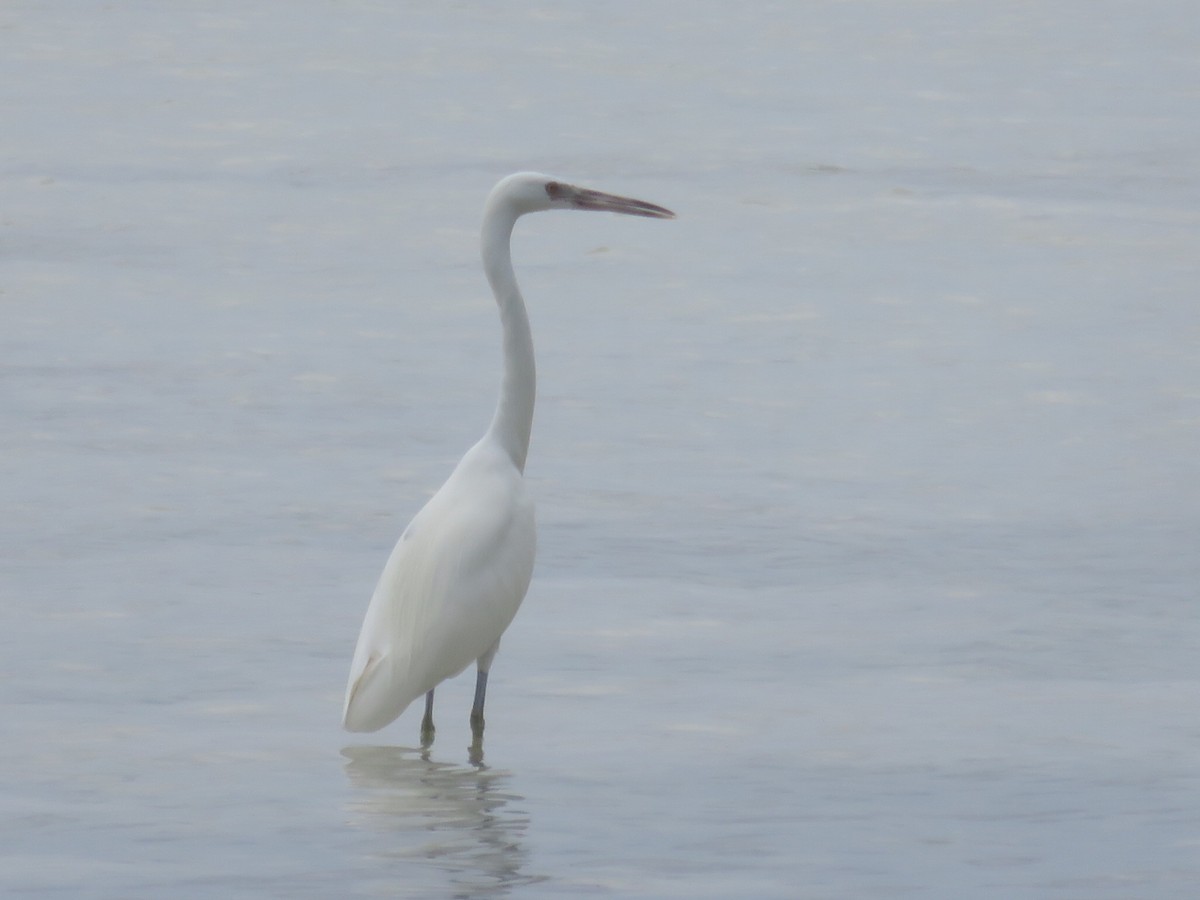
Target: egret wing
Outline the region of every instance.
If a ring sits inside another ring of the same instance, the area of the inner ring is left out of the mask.
[[[520,606],[531,577],[535,545],[533,507],[524,490],[523,479],[507,458],[481,443],[466,456],[444,486],[416,516],[391,553],[371,601],[356,649],[346,696],[344,723],[349,730],[375,731],[394,720],[415,699],[475,661],[498,641]]]

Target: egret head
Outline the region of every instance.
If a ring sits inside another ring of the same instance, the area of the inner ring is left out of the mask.
[[[511,175],[499,182],[493,190],[489,199],[489,206],[500,204],[507,206],[516,217],[531,212],[553,209],[571,209],[604,211],[655,218],[674,218],[674,212],[647,202],[576,186],[551,176],[538,173],[523,172]]]

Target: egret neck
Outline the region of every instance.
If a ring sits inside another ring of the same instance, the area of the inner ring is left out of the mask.
[[[482,230],[482,259],[485,272],[498,306],[503,332],[504,373],[496,410],[488,433],[507,453],[518,470],[523,473],[529,446],[536,390],[536,375],[532,337],[526,308],[517,283],[511,260],[511,234],[519,212],[502,200],[487,204]]]

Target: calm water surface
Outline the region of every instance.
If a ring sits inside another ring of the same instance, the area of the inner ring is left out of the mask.
[[[650,897],[1193,898],[1200,889],[1200,629],[1197,624],[1200,421],[1198,72],[1200,40],[1188,3],[1111,6],[897,2],[463,6],[308,2],[8,6],[0,15],[2,351],[0,757],[0,891],[28,897]],[[479,207],[497,177],[530,167],[676,208],[677,222],[547,214],[521,222],[514,247],[539,349],[540,399],[528,475],[539,504],[541,547],[535,583],[493,669],[485,761],[468,762],[469,676],[440,688],[438,741],[427,756],[415,748],[419,710],[377,735],[347,736],[337,727],[343,684],[365,603],[392,541],[489,420],[498,374],[497,324],[475,256]]]

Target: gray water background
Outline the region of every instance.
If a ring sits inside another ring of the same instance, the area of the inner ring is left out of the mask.
[[[1190,2],[565,3],[123,2],[0,6],[0,467],[0,893],[36,897],[651,897],[1192,898],[1200,891],[1200,552],[1200,90],[1200,27]],[[493,669],[484,767],[467,763],[469,675],[439,690],[439,738],[427,760],[416,749],[417,709],[379,735],[346,736],[337,723],[349,657],[370,590],[395,536],[488,422],[498,378],[497,320],[476,260],[479,207],[499,176],[530,167],[675,208],[677,222],[554,213],[521,221],[514,249],[538,344],[541,388],[528,476],[539,505],[541,551],[534,583]]]

